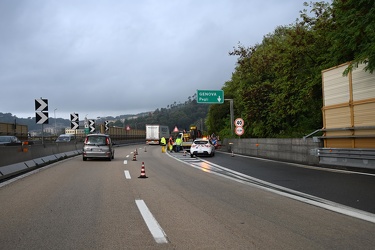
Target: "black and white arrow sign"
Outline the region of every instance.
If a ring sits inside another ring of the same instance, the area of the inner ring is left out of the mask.
[[[48,99],[35,99],[36,123],[37,124],[48,124]]]
[[[78,129],[79,127],[79,118],[78,114],[74,113],[72,113],[70,114],[71,122],[71,129]]]
[[[36,113],[36,124],[48,124],[48,112],[44,112],[38,111]]]
[[[71,121],[71,129],[78,129],[79,127],[79,122],[77,122],[73,121],[72,123]]]
[[[73,122],[79,121],[79,115],[75,113],[71,113],[70,115],[72,123]]]
[[[48,111],[48,99],[35,99],[35,111]]]
[[[89,126],[90,132],[91,133],[95,132],[95,120],[91,120],[90,118],[89,122]]]
[[[108,131],[109,129],[109,121],[105,121],[104,123],[105,127],[105,131]]]

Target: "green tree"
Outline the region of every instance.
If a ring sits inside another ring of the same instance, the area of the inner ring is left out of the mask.
[[[351,63],[346,73],[354,67],[357,67],[359,63],[367,63],[365,70],[373,73],[375,66],[375,2],[372,0],[334,0],[332,4],[332,15],[334,27],[329,35],[333,42],[333,45],[330,50],[332,58],[336,64],[339,64],[351,61]]]
[[[256,137],[279,137],[302,136],[308,131],[321,127],[321,107],[322,103],[321,92],[321,70],[331,65],[326,55],[331,44],[326,35],[331,26],[329,5],[323,2],[311,5],[312,17],[308,15],[307,10],[301,11],[301,20],[292,25],[277,27],[273,33],[266,35],[261,43],[247,48],[239,44],[230,54],[238,57],[236,69],[232,76],[232,80],[225,83],[224,89],[232,95],[235,103],[235,115],[245,119],[245,136]],[[219,108],[211,107],[207,121],[212,128],[217,127],[215,120],[224,125],[225,117],[219,116]]]

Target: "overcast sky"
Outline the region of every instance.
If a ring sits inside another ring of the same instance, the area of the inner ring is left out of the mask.
[[[273,32],[277,26],[294,23],[302,9],[304,0],[148,0],[131,1],[127,0],[0,0],[0,83],[1,89],[0,112],[13,114],[20,118],[35,117],[35,99],[48,99],[49,116],[68,119],[70,113],[78,113],[81,120],[86,116],[91,118],[132,114],[164,108],[173,103],[183,103],[199,89],[218,90],[230,79],[236,65],[236,57],[227,55],[239,42],[246,47],[260,43],[264,35]]]

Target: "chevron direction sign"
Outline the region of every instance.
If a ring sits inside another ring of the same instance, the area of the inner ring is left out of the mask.
[[[48,124],[48,112],[44,112],[38,111],[36,113],[36,124]]]
[[[109,129],[109,121],[106,121],[104,122],[105,130],[106,131],[110,130]]]
[[[71,120],[71,129],[78,129],[79,127],[79,115],[75,113],[71,113],[73,114],[70,114]]]
[[[48,99],[35,99],[35,103],[36,119],[36,123],[39,124],[48,124]]]
[[[95,132],[95,120],[90,119],[89,122],[89,132],[91,133]]]

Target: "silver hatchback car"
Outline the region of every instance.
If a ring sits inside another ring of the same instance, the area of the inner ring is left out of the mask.
[[[113,146],[112,141],[109,135],[103,134],[91,134],[87,135],[84,141],[83,152],[83,161],[85,161],[89,158],[105,158],[109,160],[110,161],[115,158],[114,157],[114,150]]]

